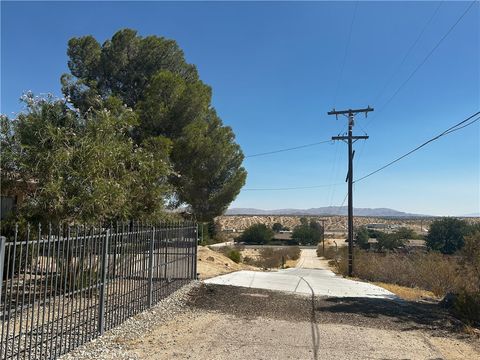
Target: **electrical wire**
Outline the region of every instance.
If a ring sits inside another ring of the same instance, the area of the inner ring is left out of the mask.
[[[334,108],[336,105],[337,97],[343,78],[344,69],[350,45],[353,27],[357,11],[358,5],[358,0],[357,0],[355,4],[355,5],[350,25],[349,33],[347,42],[342,63],[340,75],[337,84],[334,95]]]
[[[336,207],[338,211],[337,214],[331,214],[334,215],[340,215],[340,212],[345,203],[348,196],[348,192],[347,192],[344,197],[342,203],[341,202],[340,206],[335,206],[335,209]],[[332,205],[329,205],[329,207],[332,207]]]
[[[466,119],[452,126],[441,133],[423,143],[405,154],[401,156],[372,172],[358,179],[354,180],[354,183],[361,181],[373,175],[390,166],[422,148],[428,144],[444,136],[464,128],[474,123],[479,120],[480,120],[480,116],[475,119],[471,121],[470,120],[480,114],[480,110],[474,114],[470,116]]]
[[[391,73],[389,77],[375,97],[375,100],[371,103],[377,103],[381,96],[388,87],[395,76],[402,67],[414,48],[422,37],[428,27],[432,21],[435,17],[443,3],[442,0],[438,5],[433,13],[429,18],[420,32],[405,54],[398,66]]]
[[[326,141],[322,141],[314,143],[302,145],[294,147],[281,149],[272,151],[254,154],[246,156],[244,157],[247,158],[262,156],[274,154],[282,152],[285,152],[300,149],[315,146],[322,144],[328,143],[332,143],[332,140],[324,140]]]
[[[396,90],[393,94],[383,105],[370,120],[366,126],[367,128],[370,124],[389,104],[403,88],[411,79],[416,73],[427,61],[430,57],[440,45],[460,22],[468,12],[478,0],[473,0],[463,13],[440,39],[436,44],[424,58],[415,68],[410,74],[405,81],[401,83],[401,84]]]
[[[295,187],[274,188],[252,188],[242,189],[242,191],[278,191],[293,190],[310,189],[326,187],[334,186],[343,185],[343,183],[337,183],[335,184],[325,184],[309,186]]]
[[[471,125],[480,120],[480,110],[467,118],[443,131],[443,132],[428,140],[423,143],[405,154],[401,156],[372,172],[360,178],[353,181],[354,184],[363,180],[375,174],[399,161],[422,148],[428,144],[442,137],[462,129],[466,127]],[[313,189],[317,188],[339,186],[345,183],[334,183],[332,184],[324,184],[309,186],[294,187],[272,188],[251,188],[243,189],[243,191],[283,191],[292,190]],[[342,207],[346,200],[347,196],[345,196],[341,205],[339,206]]]

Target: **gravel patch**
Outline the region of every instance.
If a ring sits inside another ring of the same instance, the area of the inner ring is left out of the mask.
[[[131,342],[141,337],[150,332],[160,325],[172,320],[179,315],[192,311],[187,305],[190,301],[191,293],[200,286],[200,281],[192,281],[155,305],[151,308],[127,320],[116,328],[110,330],[103,335],[77,348],[71,352],[60,357],[61,360],[87,360],[91,359],[100,360],[127,359],[129,360],[138,359],[137,355],[129,350]]]

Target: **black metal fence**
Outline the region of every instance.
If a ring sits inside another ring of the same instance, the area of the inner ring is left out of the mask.
[[[146,309],[196,277],[197,227],[193,222],[159,224],[155,226],[135,223],[120,224],[106,228],[81,226],[32,228],[27,226],[21,231],[17,228],[11,239],[0,238],[0,310],[1,318],[0,359],[53,359],[100,335],[105,331],[118,325],[130,317]]]

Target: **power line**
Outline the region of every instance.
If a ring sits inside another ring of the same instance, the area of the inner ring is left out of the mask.
[[[325,184],[309,186],[295,187],[272,188],[252,188],[242,189],[242,191],[280,191],[293,190],[310,189],[326,187],[343,185],[343,183],[338,183],[334,184]]]
[[[355,4],[355,5],[350,25],[349,33],[347,43],[346,45],[342,63],[340,75],[335,91],[334,98],[334,108],[336,104],[337,96],[343,77],[343,74],[347,56],[350,45],[352,32],[358,6],[358,0],[357,0]]]
[[[393,94],[384,104],[377,113],[377,117],[387,106],[395,97],[400,91],[411,79],[416,73],[427,61],[430,57],[440,45],[447,37],[459,23],[472,7],[478,0],[473,0],[463,13],[441,38],[425,57],[410,74],[407,78],[396,90]],[[375,117],[372,117],[368,123],[367,123],[366,127],[368,127]]]
[[[428,140],[405,154],[401,156],[372,172],[360,178],[355,180],[354,183],[361,181],[373,175],[390,166],[413,153],[417,151],[428,144],[444,136],[459,130],[473,124],[477,121],[480,120],[480,116],[475,119],[471,121],[470,120],[480,114],[480,110],[474,114],[470,116],[466,119],[452,126],[444,131],[438,135]]]
[[[339,209],[340,210],[344,205],[346,201],[348,196],[348,191],[345,195],[345,197],[344,197],[342,202],[339,206],[335,206],[329,205],[329,207],[335,207]],[[336,214],[332,214],[335,215],[340,215],[340,213]]]
[[[244,157],[247,158],[262,156],[274,154],[282,152],[285,152],[300,149],[314,146],[327,143],[332,143],[332,140],[326,140],[324,141],[307,144],[294,147],[281,149],[272,151],[254,154],[246,156]]]
[[[337,167],[337,163],[338,157],[337,159],[338,149],[338,142],[335,142],[335,148],[332,165],[330,173],[329,182],[332,183],[337,179],[337,173],[336,171]],[[332,205],[333,199],[333,197],[335,193],[335,186],[334,188],[333,186],[328,189],[327,198],[329,205]]]
[[[407,153],[399,157],[385,165],[374,171],[360,178],[353,181],[355,183],[373,175],[397,162],[423,147],[439,138],[462,129],[466,127],[471,125],[480,120],[480,110],[464,120],[448,128],[438,135],[428,140]],[[272,188],[250,188],[244,189],[241,191],[281,191],[294,190],[311,189],[344,185],[344,183],[333,183],[331,184],[324,184],[309,186],[292,187]],[[344,205],[347,197],[345,197],[340,207]],[[476,118],[474,117],[479,116]]]
[[[392,71],[390,76],[381,89],[377,94],[373,103],[377,103],[381,95],[387,88],[390,84],[394,77],[402,67],[406,60],[409,56],[419,41],[422,37],[424,33],[438,12],[440,8],[443,3],[443,1],[438,4],[438,5],[433,13],[427,21],[417,37],[414,41],[409,48],[401,61],[394,71]]]

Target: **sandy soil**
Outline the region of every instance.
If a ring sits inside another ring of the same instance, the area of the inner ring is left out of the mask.
[[[197,256],[198,260],[197,271],[200,275],[201,280],[228,273],[235,271],[244,270],[256,270],[257,268],[240,263],[238,264],[234,262],[227,257],[220,253],[216,251],[211,250],[207,247],[199,246],[198,249],[198,254]]]

